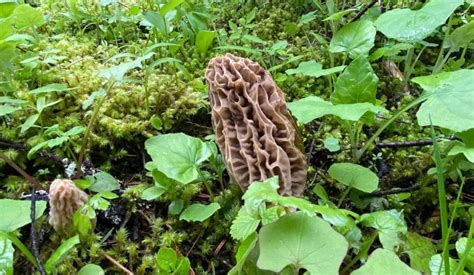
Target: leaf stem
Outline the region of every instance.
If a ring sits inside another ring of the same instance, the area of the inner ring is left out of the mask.
[[[446,196],[444,175],[443,170],[443,166],[439,146],[437,142],[437,137],[433,126],[431,122],[432,135],[434,154],[434,159],[436,168],[437,180],[438,197],[441,217],[441,226],[443,246],[442,254],[442,258],[445,266],[444,269],[446,275],[450,274],[449,252],[447,248],[448,243],[449,239],[448,216]],[[443,265],[441,263],[439,272]]]

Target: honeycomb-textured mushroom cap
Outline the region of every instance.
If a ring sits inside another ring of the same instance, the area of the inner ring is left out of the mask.
[[[209,97],[212,109],[212,122],[216,137],[216,142],[223,156],[225,164],[232,179],[244,190],[254,181],[260,181],[276,175],[280,177],[280,186],[279,193],[285,195],[301,195],[307,177],[305,157],[299,144],[294,120],[287,108],[283,93],[277,86],[269,73],[257,63],[245,58],[241,58],[230,54],[225,55],[213,58],[209,63],[205,76],[209,86]]]
[[[71,224],[74,213],[88,200],[88,195],[74,184],[74,182],[68,179],[57,179],[52,182],[49,191],[49,197],[50,195],[49,203],[50,205],[49,222],[56,231],[63,231]]]

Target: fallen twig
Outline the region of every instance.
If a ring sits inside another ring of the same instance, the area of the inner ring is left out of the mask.
[[[45,275],[46,273],[44,267],[41,262],[40,257],[39,249],[37,239],[37,233],[35,228],[36,212],[36,190],[35,185],[32,186],[31,207],[31,212],[30,216],[31,220],[31,225],[30,230],[32,246],[33,254],[35,258],[38,268],[39,271],[41,275]]]
[[[351,23],[357,20],[365,14],[369,8],[370,8],[378,1],[376,0],[372,0],[372,1],[359,11],[355,17],[351,19],[349,23]]]
[[[6,156],[4,154],[0,153],[0,159],[4,160],[5,162],[15,170],[22,176],[26,179],[34,186],[38,189],[44,190],[46,189],[31,176],[17,165],[16,163],[11,160]]]
[[[114,259],[108,255],[104,253],[105,254],[103,254],[105,258],[106,258],[116,266],[119,268],[127,274],[130,275],[131,275],[135,274],[121,264]]]
[[[403,188],[397,188],[389,190],[379,191],[367,194],[363,194],[359,196],[362,198],[379,197],[381,197],[382,196],[396,194],[409,192],[417,190],[421,188],[421,186],[420,184],[416,184],[414,185],[409,187]]]
[[[421,146],[432,145],[433,143],[431,139],[423,139],[421,140],[410,141],[392,142],[384,142],[378,143],[377,142],[376,147],[381,148],[391,148],[410,147],[416,147]],[[446,137],[446,139],[453,140],[457,139],[456,138],[451,136],[452,137]]]
[[[0,138],[0,146],[9,148],[13,148],[23,152],[27,152],[31,149],[29,147],[6,140],[2,138]],[[40,150],[36,152],[36,154],[42,157],[58,162],[62,164],[64,159],[49,152]]]

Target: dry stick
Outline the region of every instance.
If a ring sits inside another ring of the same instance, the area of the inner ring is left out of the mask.
[[[121,264],[114,259],[108,255],[104,253],[103,252],[103,256],[106,258],[116,266],[126,273],[128,275],[132,275],[135,274]]]
[[[31,149],[29,147],[19,144],[13,142],[2,138],[0,136],[0,146],[9,148],[13,148],[23,152],[27,152]],[[35,153],[44,158],[45,158],[61,163],[62,163],[64,158],[62,158],[49,152],[41,150],[40,150]]]
[[[351,23],[357,20],[363,15],[367,12],[367,10],[373,6],[377,1],[378,0],[372,0],[371,2],[358,12],[358,13],[355,17],[351,19],[349,23]]]
[[[379,197],[387,195],[397,194],[402,193],[409,192],[413,191],[418,190],[422,187],[421,186],[420,184],[416,184],[414,185],[409,187],[403,188],[398,188],[389,190],[379,191],[367,194],[361,194],[360,197],[362,198]]]
[[[41,262],[40,257],[39,249],[37,241],[37,233],[35,228],[36,212],[36,190],[35,185],[32,186],[31,207],[31,215],[30,213],[31,225],[30,230],[32,246],[33,254],[35,258],[39,271],[41,275],[46,275],[44,267]]]
[[[15,170],[22,176],[29,181],[32,185],[36,187],[36,189],[45,190],[45,188],[40,184],[32,177],[22,169],[14,162],[2,153],[0,153],[0,159],[4,160],[5,162]]]
[[[377,142],[376,147],[381,148],[391,148],[410,147],[414,147],[421,146],[432,145],[433,143],[431,139],[423,139],[421,140],[410,141],[392,142],[384,142],[378,143]],[[446,139],[451,140],[456,140],[456,137],[452,136],[448,136],[450,137],[446,137]]]

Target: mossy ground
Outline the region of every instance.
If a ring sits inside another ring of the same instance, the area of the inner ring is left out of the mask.
[[[236,242],[229,235],[230,224],[239,209],[241,192],[235,185],[230,185],[226,176],[226,190],[221,190],[217,181],[213,187],[223,210],[204,223],[187,223],[168,213],[169,201],[146,202],[140,199],[143,190],[152,184],[152,179],[145,176],[144,164],[149,159],[144,149],[144,141],[151,136],[166,132],[182,132],[202,138],[212,134],[206,87],[203,83],[205,69],[210,58],[226,51],[213,48],[204,55],[196,53],[191,44],[186,42],[172,57],[181,60],[189,75],[168,64],[159,65],[151,71],[135,69],[125,76],[127,80],[114,86],[103,105],[88,145],[87,156],[93,166],[109,172],[121,181],[120,199],[113,200],[110,209],[99,214],[94,234],[70,253],[58,267],[58,274],[74,273],[78,268],[89,262],[100,264],[107,272],[116,273],[121,270],[103,256],[108,255],[137,274],[148,274],[153,270],[155,253],[163,246],[170,247],[190,258],[194,272],[200,274],[212,272],[224,275],[235,263]],[[53,1],[41,1],[38,7],[46,16],[47,22],[36,31],[40,42],[27,50],[32,56],[37,53],[42,61],[33,66],[18,66],[8,80],[1,83],[0,91],[28,101],[34,104],[35,98],[26,91],[53,83],[65,83],[69,88],[68,92],[52,94],[52,99],[61,99],[61,102],[45,110],[37,124],[44,128],[36,127],[22,134],[19,127],[34,110],[28,109],[18,112],[8,120],[1,121],[1,140],[31,147],[47,139],[44,129],[56,124],[63,132],[76,126],[85,126],[91,115],[91,107],[83,107],[90,95],[103,87],[103,81],[99,74],[101,69],[133,60],[133,57],[111,58],[122,52],[137,56],[152,43],[150,31],[139,24],[139,19],[129,11],[134,4],[119,6],[113,5],[99,9],[82,6],[94,18],[76,20],[67,6]],[[228,22],[235,22],[242,32],[262,38],[267,44],[256,44],[237,38],[233,41],[235,45],[264,49],[279,40],[288,40],[286,51],[276,57],[264,55],[257,61],[269,68],[297,55],[304,55],[303,60],[315,59],[326,67],[331,67],[330,55],[310,33],[314,32],[329,40],[332,34],[327,24],[322,23],[322,15],[297,30],[295,34],[288,34],[287,22],[298,22],[300,17],[315,8],[307,1],[251,1],[239,4],[224,1],[200,8],[213,18],[208,27],[217,31],[220,38],[230,38],[233,34]],[[301,128],[310,164],[309,182],[305,194],[310,201],[317,201],[312,189],[316,183],[321,183],[335,202],[340,197],[342,187],[329,178],[326,171],[332,162],[350,160],[350,141],[333,118],[325,118]],[[433,166],[431,147],[415,147],[411,148],[371,150],[360,162],[378,172],[382,179],[380,188],[384,190],[431,181],[425,172]],[[409,198],[402,199],[396,196],[368,200],[371,210],[382,209],[389,204],[405,211],[405,217],[411,229],[433,236],[439,236],[436,208],[436,191],[434,186],[421,192],[414,191]],[[292,62],[271,73],[289,101],[311,95],[329,98],[331,88],[326,78],[313,78],[284,74],[285,70],[297,66]],[[56,176],[64,173],[62,165],[54,161],[38,156],[28,159],[25,152],[2,144],[1,148],[6,155],[47,186]],[[414,94],[404,91],[404,84],[387,74],[382,67],[375,65],[375,70],[380,79],[377,97],[393,110],[411,100]],[[381,136],[380,141],[403,141],[430,138],[430,131],[417,126],[413,111],[404,115]],[[30,191],[30,185],[0,160],[0,197],[17,198]],[[62,241],[63,237],[54,232],[44,218],[38,221],[41,257],[43,262]],[[74,136],[64,145],[45,150],[57,156],[77,160],[81,145],[81,136]],[[208,201],[206,192],[194,186],[183,189],[179,195],[196,201]],[[339,138],[342,148],[341,152],[331,153],[324,148],[322,142],[329,137]],[[31,273],[32,267],[18,256],[14,268],[20,274]],[[380,121],[375,121],[374,126],[365,128],[362,141],[373,133]],[[258,5],[255,17],[251,23],[238,23],[255,9]],[[159,117],[164,126],[158,131],[151,123],[152,117]],[[28,229],[22,232],[22,241],[29,242]],[[149,9],[147,2],[137,4],[138,9]],[[344,207],[359,211],[354,205],[348,204]]]

